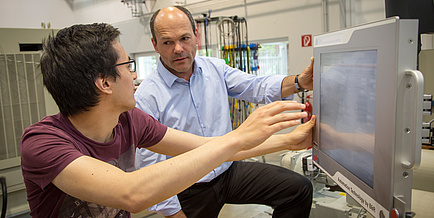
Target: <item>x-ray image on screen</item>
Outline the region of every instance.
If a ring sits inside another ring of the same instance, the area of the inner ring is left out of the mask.
[[[365,50],[361,51],[326,53],[321,53],[320,77],[321,81],[320,90],[321,95],[320,108],[320,131],[319,136],[322,142],[320,149],[326,154],[344,167],[370,186],[373,187],[374,177],[374,157],[375,135],[376,84],[377,64],[377,50]]]

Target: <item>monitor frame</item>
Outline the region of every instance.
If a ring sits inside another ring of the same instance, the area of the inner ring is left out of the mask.
[[[317,116],[313,139],[313,159],[315,164],[338,184],[349,195],[375,217],[388,217],[395,214],[402,218],[411,208],[412,170],[418,167],[420,163],[422,122],[423,76],[417,69],[418,21],[413,19],[399,19],[399,17],[393,17],[387,19],[320,35],[313,37],[314,66],[313,114]],[[321,69],[321,54],[338,52],[363,51],[366,50],[377,50],[375,125],[374,167],[373,187],[371,187],[325,153],[322,149],[320,136]]]

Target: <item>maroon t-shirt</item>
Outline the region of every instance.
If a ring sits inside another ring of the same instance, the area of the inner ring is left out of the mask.
[[[77,158],[84,155],[93,157],[118,167],[126,172],[134,171],[135,147],[149,147],[159,142],[167,131],[167,127],[163,125],[147,114],[136,108],[130,111],[121,114],[117,125],[114,129],[114,137],[111,142],[103,143],[96,142],[81,134],[71,123],[69,119],[60,114],[45,117],[39,122],[28,127],[24,132],[21,141],[21,166],[32,216],[39,217],[130,217],[129,213],[121,210],[98,205],[89,202],[85,202],[70,196],[63,192],[50,182],[68,165]]]

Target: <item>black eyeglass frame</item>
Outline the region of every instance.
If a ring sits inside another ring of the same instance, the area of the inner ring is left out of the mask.
[[[112,66],[114,67],[122,65],[129,64],[133,63],[133,67],[130,67],[131,71],[132,72],[136,72],[136,61],[137,60],[133,59],[128,60],[130,61],[119,63]]]

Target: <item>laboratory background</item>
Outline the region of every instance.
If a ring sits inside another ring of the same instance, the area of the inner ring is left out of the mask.
[[[19,142],[24,129],[46,116],[58,113],[58,108],[42,83],[42,77],[38,64],[41,54],[43,38],[65,27],[81,23],[109,23],[121,31],[120,41],[128,55],[137,61],[137,79],[133,82],[137,85],[156,68],[159,56],[152,46],[149,25],[150,18],[155,11],[168,6],[181,5],[190,10],[196,21],[199,34],[198,55],[221,58],[234,67],[259,76],[266,75],[296,75],[304,69],[313,55],[313,36],[386,19],[386,0],[194,0],[4,0],[0,0],[0,176],[2,183],[1,203],[2,217],[30,217],[20,165]],[[412,208],[417,218],[434,217],[430,207],[434,199],[434,150],[430,140],[422,146],[420,167],[413,172],[413,187]],[[424,94],[434,95],[434,31],[420,34],[420,51],[418,55],[418,70],[424,74]],[[331,196],[327,203],[315,198],[310,217],[372,217],[368,213],[360,214],[357,206],[352,207],[350,203],[334,202]],[[261,205],[229,205],[225,205],[219,216],[220,218],[262,218],[271,217],[272,208]],[[299,152],[278,152],[246,160],[275,164],[303,173],[303,170],[298,168],[302,161]],[[243,102],[239,114],[233,114],[234,127],[243,120],[256,105]],[[294,100],[304,103],[312,101],[312,91],[295,94]],[[162,216],[152,212],[146,211],[131,216],[157,218]],[[234,59],[229,58],[235,50],[230,46],[237,43],[245,45],[244,49],[238,49]],[[422,118],[427,124],[434,118],[431,114]],[[395,1],[394,4],[401,4],[408,1]]]

